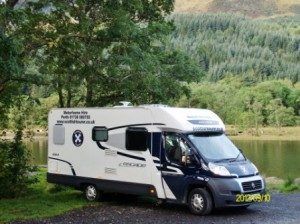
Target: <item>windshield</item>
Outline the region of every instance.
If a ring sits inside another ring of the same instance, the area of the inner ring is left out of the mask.
[[[188,134],[188,137],[193,144],[203,157],[209,161],[216,162],[220,162],[227,161],[233,162],[239,160],[245,160],[244,156],[242,154],[238,148],[223,134],[219,133],[194,133],[192,134]]]

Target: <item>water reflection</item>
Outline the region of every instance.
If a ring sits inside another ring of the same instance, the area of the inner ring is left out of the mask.
[[[283,141],[243,140],[234,140],[233,142],[240,148],[242,149],[244,154],[257,166],[261,174],[268,176],[274,176],[286,179],[288,176],[292,178],[296,178],[300,177],[300,141]],[[34,139],[34,141],[25,140],[26,147],[31,151],[33,157],[31,162],[35,165],[47,165],[47,148],[48,140],[45,138],[41,139]]]
[[[238,147],[242,149],[245,155],[257,166],[260,171],[260,173],[266,176],[276,176],[281,178],[286,179],[287,177],[296,178],[300,177],[300,141],[280,141],[244,140],[234,140],[234,142]]]
[[[46,165],[47,163],[48,143],[48,142],[47,138],[43,138],[39,139],[35,139],[32,141],[25,139],[24,143],[25,143],[27,149],[30,150],[32,161],[31,159],[33,165]]]

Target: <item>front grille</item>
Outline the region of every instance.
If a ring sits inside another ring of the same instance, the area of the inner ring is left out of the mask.
[[[262,189],[262,182],[261,180],[257,180],[255,181],[243,182],[242,185],[244,192],[252,191],[260,189]]]

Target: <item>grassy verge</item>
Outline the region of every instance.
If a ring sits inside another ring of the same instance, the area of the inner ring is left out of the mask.
[[[300,190],[300,184],[295,183],[295,181],[293,179],[289,178],[284,182],[284,184],[280,189],[280,190],[282,193],[286,193],[299,192]]]
[[[15,199],[0,199],[0,223],[4,223],[12,221],[21,219],[38,218],[49,217],[61,214],[76,208],[79,208],[92,205],[94,203],[89,203],[84,200],[81,192],[66,188],[62,189],[58,189],[52,184],[48,184],[46,181],[46,169],[41,169],[38,175],[39,175],[40,182],[36,184],[32,185],[27,196]]]
[[[235,126],[230,125],[226,126],[226,134],[229,135],[230,139],[237,140],[291,140],[291,141],[300,139],[300,126],[292,127],[283,127],[279,129],[274,127],[260,127],[258,131],[258,133],[256,133],[255,129],[251,129],[251,128],[244,130],[240,129],[236,126]]]
[[[294,179],[290,178],[284,180],[274,177],[267,177],[269,178],[265,178],[268,192],[272,192],[289,193],[300,192],[300,187],[299,180],[295,181]]]

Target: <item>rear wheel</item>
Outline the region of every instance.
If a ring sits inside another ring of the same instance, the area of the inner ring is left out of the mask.
[[[84,195],[87,201],[91,201],[91,202],[100,200],[102,197],[102,192],[97,189],[96,186],[95,186],[91,184],[85,186],[85,193]]]
[[[212,202],[212,198],[209,192],[206,190],[202,188],[196,188],[190,192],[188,200],[189,208],[192,213],[196,215],[205,215],[209,214],[212,210],[213,207]]]

